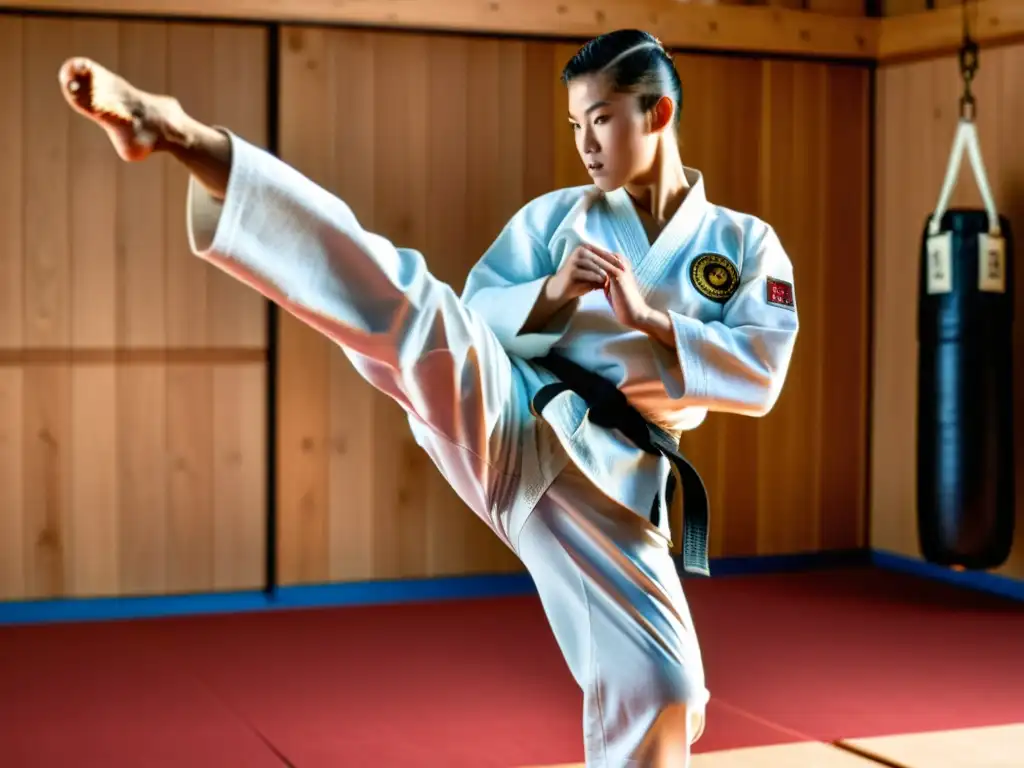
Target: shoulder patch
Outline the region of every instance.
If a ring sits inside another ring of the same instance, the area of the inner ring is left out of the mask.
[[[739,284],[739,272],[731,260],[717,253],[703,253],[693,261],[690,271],[691,282],[699,293],[710,300],[724,303],[734,294]]]
[[[768,277],[766,281],[766,300],[768,304],[783,307],[789,309],[795,309],[792,283],[782,280],[776,278]]]

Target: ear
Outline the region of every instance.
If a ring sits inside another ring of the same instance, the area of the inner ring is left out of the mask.
[[[659,99],[650,112],[649,118],[650,130],[653,132],[660,132],[671,127],[673,119],[674,105],[671,98],[666,95],[659,98]]]

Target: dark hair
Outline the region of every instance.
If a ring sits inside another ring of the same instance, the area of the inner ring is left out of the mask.
[[[623,29],[601,35],[584,44],[564,67],[561,77],[563,84],[567,85],[574,79],[584,75],[603,73],[609,76],[616,91],[637,93],[642,111],[651,110],[661,97],[667,95],[675,102],[675,124],[678,129],[682,109],[683,91],[680,79],[671,58],[656,37],[640,30]]]

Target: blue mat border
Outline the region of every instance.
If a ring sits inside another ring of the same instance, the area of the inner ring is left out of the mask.
[[[272,592],[256,591],[127,597],[109,597],[0,602],[0,626],[64,622],[130,620],[290,609],[380,605],[443,600],[492,598],[535,594],[533,582],[525,573],[280,587]],[[1024,582],[988,572],[958,572],[888,552],[863,550],[843,550],[774,556],[719,558],[712,561],[713,578],[818,570],[830,568],[868,566],[902,572],[1024,602]]]
[[[963,588],[991,594],[1018,601],[1024,601],[1024,580],[1012,578],[988,571],[957,571],[903,555],[881,550],[873,550],[870,554],[871,564],[877,568],[902,572],[927,579],[939,581]]]

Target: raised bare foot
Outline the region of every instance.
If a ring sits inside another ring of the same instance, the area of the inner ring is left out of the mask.
[[[64,62],[59,72],[59,80],[64,97],[73,109],[100,125],[107,133],[119,156],[126,161],[139,161],[179,140],[181,136],[179,128],[185,116],[178,102],[170,97],[147,93],[136,88],[124,79],[91,60],[84,58],[73,58]]]

